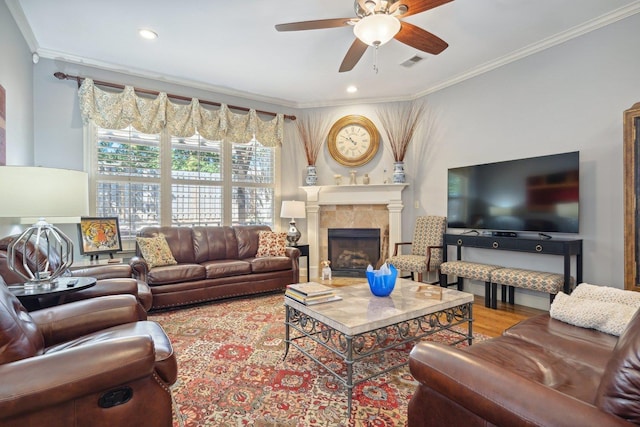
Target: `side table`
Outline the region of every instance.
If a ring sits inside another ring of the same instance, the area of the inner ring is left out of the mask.
[[[310,272],[309,251],[309,244],[298,244],[292,247],[298,248],[301,254],[300,256],[302,256],[306,258],[306,262],[307,270],[306,269],[307,277],[307,282],[311,281],[310,280]]]
[[[29,311],[40,309],[45,307],[63,304],[67,294],[73,292],[83,289],[90,288],[96,284],[96,279],[92,277],[60,277],[55,280],[55,285],[46,287],[26,288],[21,285],[14,285],[8,286],[10,291],[18,298],[25,308]]]
[[[86,268],[98,266],[112,265],[116,265],[121,264],[124,262],[123,258],[113,258],[109,259],[91,260],[86,260],[76,261],[70,266],[70,270],[73,271]]]

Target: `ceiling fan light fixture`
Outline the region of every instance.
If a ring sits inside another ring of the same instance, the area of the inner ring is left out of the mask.
[[[385,14],[374,14],[365,17],[358,21],[354,27],[354,33],[356,37],[366,44],[372,46],[379,46],[384,44],[391,40],[400,30],[401,26],[400,21],[395,17]]]
[[[149,40],[153,40],[158,38],[158,34],[154,31],[150,29],[146,28],[140,28],[138,31],[139,35],[143,38]]]

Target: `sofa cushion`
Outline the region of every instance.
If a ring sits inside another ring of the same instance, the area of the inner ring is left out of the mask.
[[[136,236],[141,237],[155,237],[160,235],[164,235],[170,248],[172,254],[178,263],[196,263],[192,228],[184,226],[165,226],[161,227],[155,226],[149,226],[141,229]]]
[[[574,358],[577,354],[584,363],[594,366],[605,366],[617,342],[617,337],[594,330],[579,327],[551,318],[548,313],[524,320],[504,331],[503,335],[509,336],[538,345],[564,357]]]
[[[242,275],[251,273],[251,267],[249,262],[242,260],[216,260],[202,263],[206,272],[206,278],[216,278],[234,276]]]
[[[285,250],[286,246],[286,240],[287,232],[259,231],[259,243],[256,257],[284,256],[286,252]]]
[[[485,361],[490,362],[529,380],[541,384],[578,399],[592,404],[595,400],[597,388],[600,381],[600,376],[606,365],[605,359],[599,367],[587,364],[577,357],[568,357],[548,350],[545,346],[541,346],[509,336],[501,336],[475,344],[463,350],[474,355],[480,366]]]
[[[199,264],[185,264],[157,267],[148,272],[147,277],[147,283],[151,286],[173,283],[185,282],[204,279],[206,276],[206,271],[204,266]]]
[[[614,414],[635,424],[640,424],[640,359],[637,354],[640,347],[640,310],[634,316],[620,337],[602,377],[597,391],[596,406],[607,412]]]
[[[259,231],[271,231],[270,226],[260,225],[254,225],[252,226],[234,226],[233,228],[236,236],[238,248],[238,252],[237,259],[246,259],[255,257],[258,249],[259,241]]]
[[[251,267],[251,271],[254,273],[261,273],[291,269],[292,262],[290,258],[285,256],[280,256],[276,257],[269,257],[255,258],[250,261]]]
[[[177,262],[173,256],[166,239],[164,235],[160,235],[158,236],[146,238],[142,237],[137,237],[137,242],[143,257],[147,263],[147,264],[150,269],[157,266],[175,265]]]
[[[193,243],[195,254],[195,263],[201,263],[214,260],[223,260],[240,259],[238,255],[238,242],[233,227],[225,226],[216,227],[200,226],[196,226],[192,228],[193,238]]]

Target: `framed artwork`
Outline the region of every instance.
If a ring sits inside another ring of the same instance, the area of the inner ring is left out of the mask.
[[[0,84],[0,166],[6,165],[6,95],[4,87]]]
[[[117,217],[82,217],[78,227],[80,242],[80,253],[84,255],[96,255],[106,253],[112,254],[118,251],[122,251],[122,247],[118,219]]]

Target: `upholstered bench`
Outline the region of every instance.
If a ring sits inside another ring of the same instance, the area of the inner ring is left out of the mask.
[[[489,308],[495,298],[492,298],[492,293],[490,288],[492,275],[492,271],[503,268],[501,266],[464,261],[449,261],[441,264],[440,269],[440,283],[444,286],[449,286],[446,275],[453,275],[457,276],[457,283],[458,290],[463,290],[463,278],[485,282],[485,306]],[[495,308],[495,303],[493,303],[493,308]]]
[[[502,285],[502,301],[504,302],[506,298],[506,286],[509,290],[508,303],[514,304],[515,287],[548,293],[552,303],[556,294],[564,289],[564,274],[535,271],[515,268],[500,268],[502,269],[491,271],[491,278],[492,287],[491,298],[491,307],[496,308],[497,288],[497,284]],[[570,279],[570,287],[573,288],[575,281],[572,276]]]

